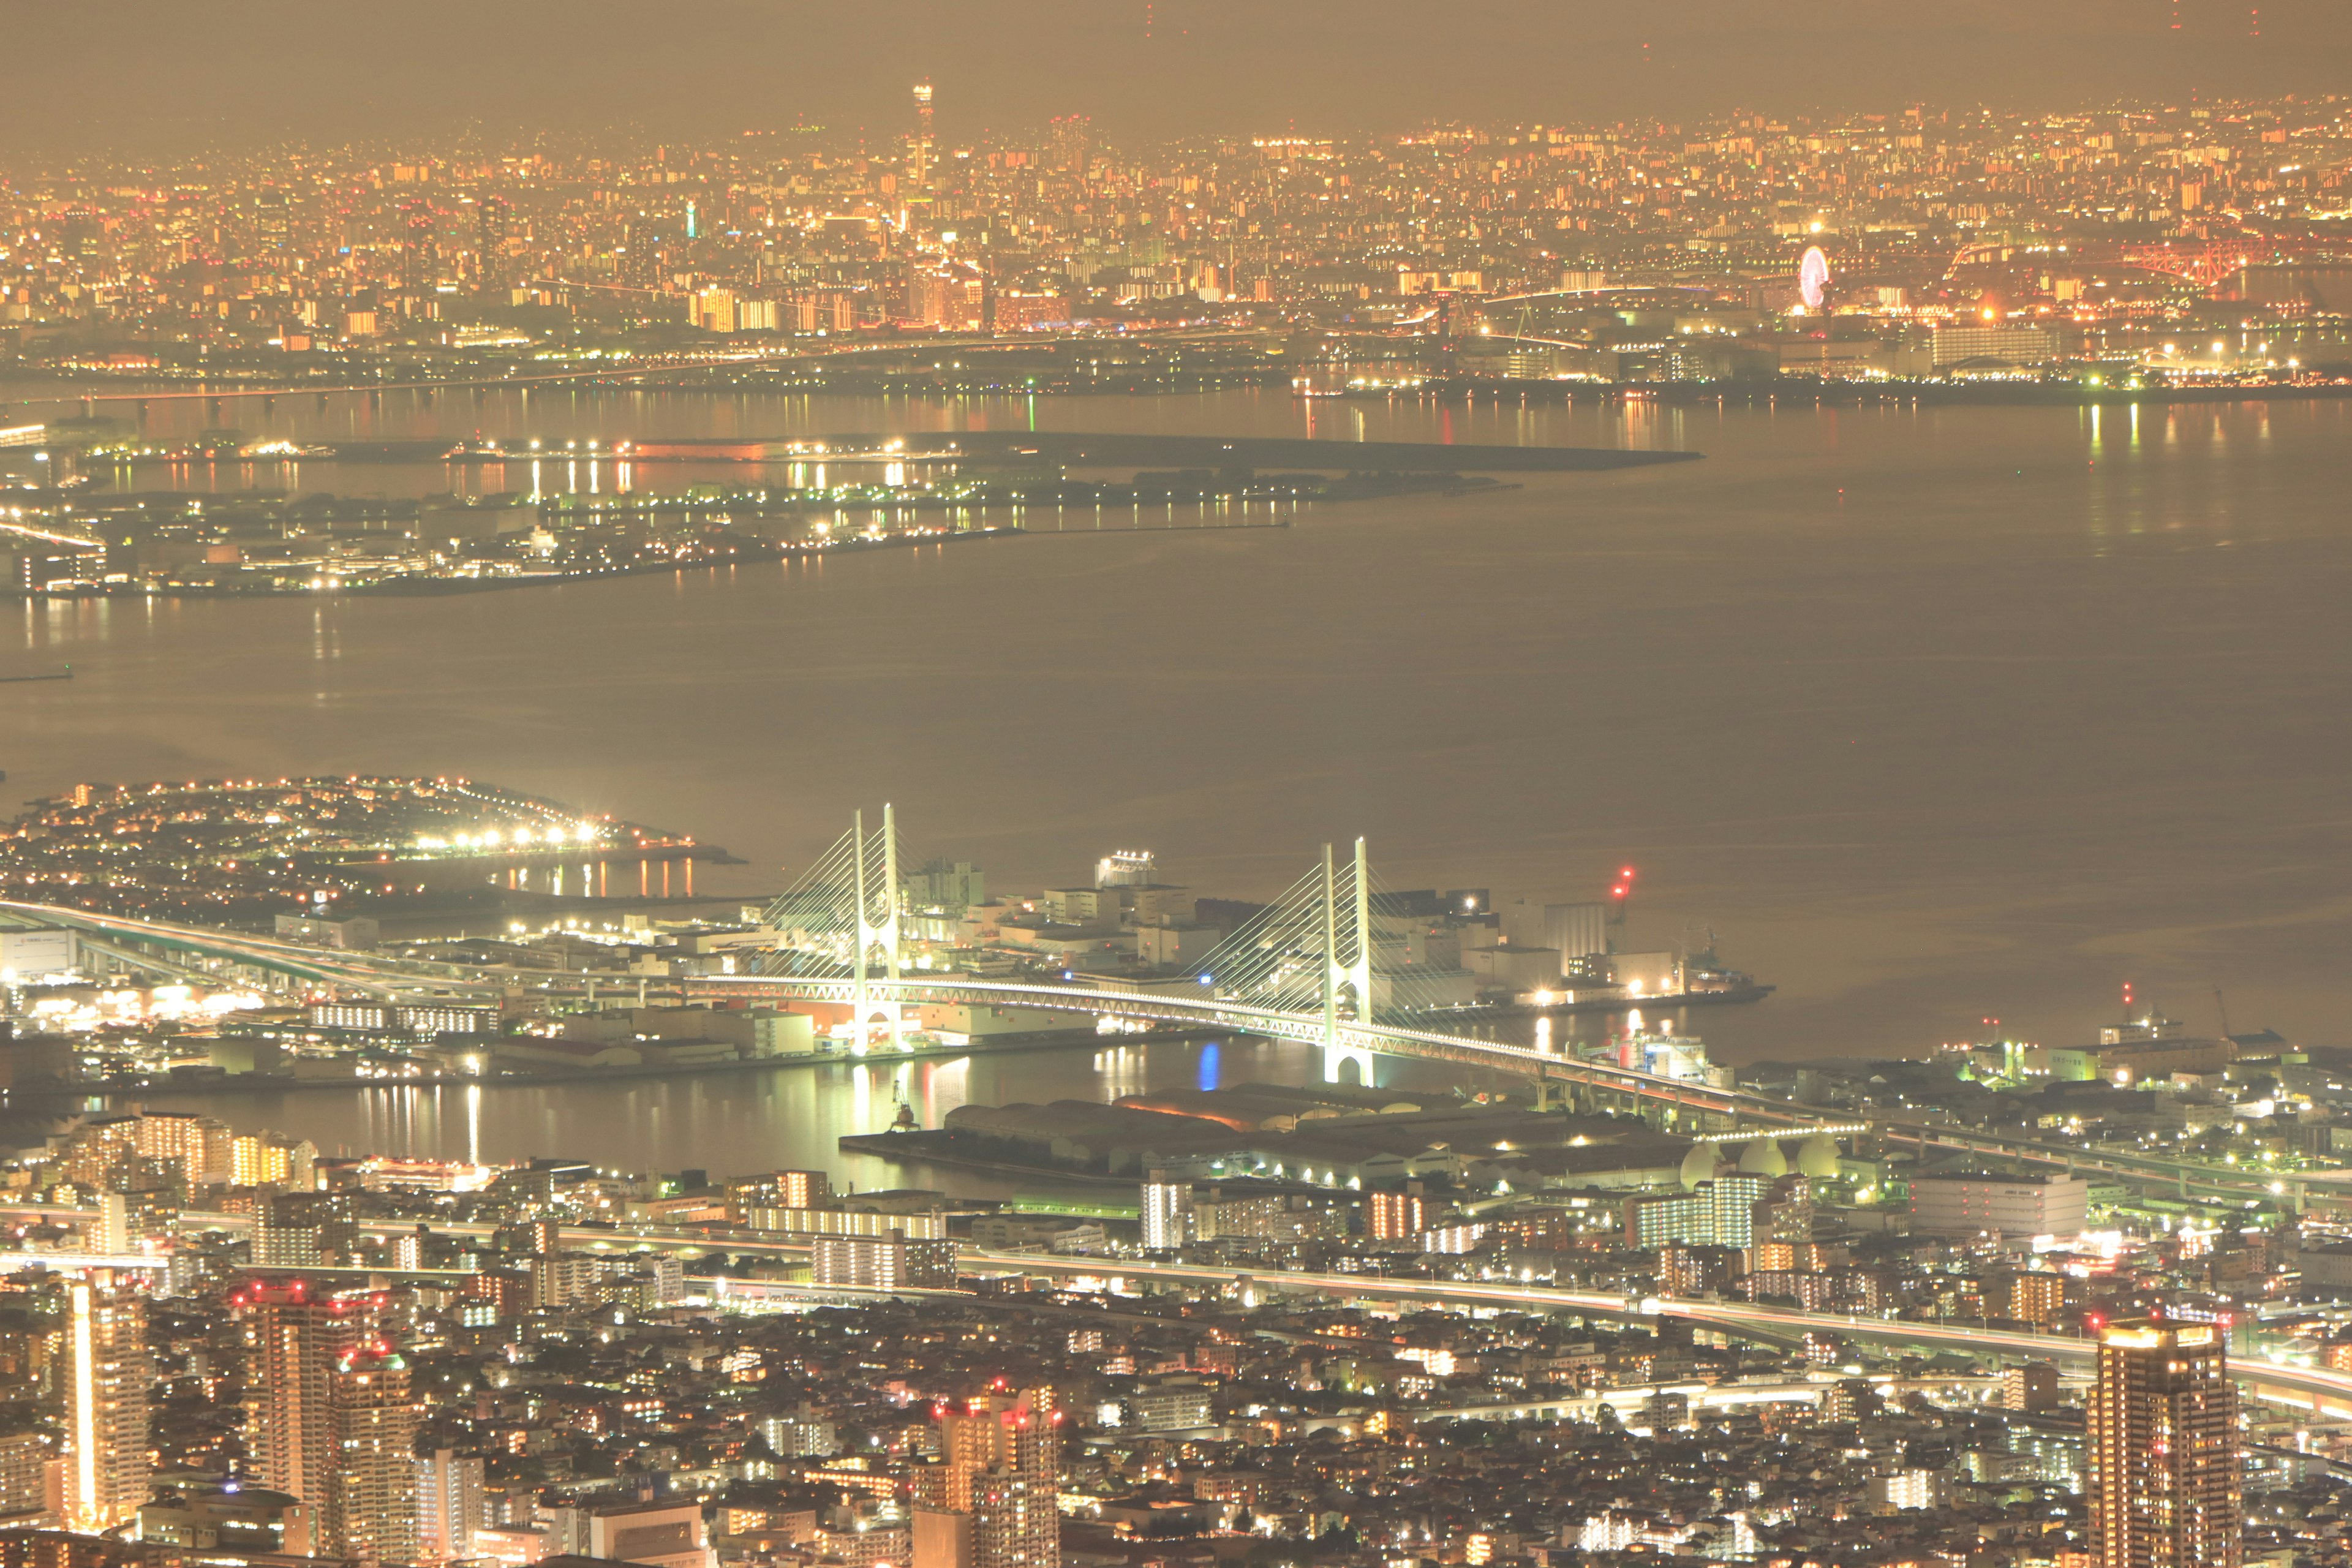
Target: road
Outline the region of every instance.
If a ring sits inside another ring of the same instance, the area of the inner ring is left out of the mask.
[[[1786,1342],[1809,1332],[1891,1346],[2079,1365],[2095,1359],[2095,1342],[2075,1337],[1809,1310],[1753,1303],[1568,1290],[1528,1283],[1439,1280],[1280,1270],[1264,1271],[1159,1260],[1059,1257],[965,1247],[960,1259],[965,1268],[1052,1278],[1142,1281],[1373,1300],[1557,1313],[1622,1320],[1678,1319],[1732,1335]],[[709,1232],[667,1227],[564,1226],[560,1237],[567,1247],[631,1250],[643,1247],[799,1259],[809,1252],[809,1238],[728,1230]],[[2231,1373],[2263,1397],[2313,1408],[2315,1412],[2352,1419],[2352,1373],[2237,1359]],[[0,1205],[0,1215],[54,1222],[95,1222],[96,1210],[58,1205]],[[186,1218],[199,1225],[241,1230],[251,1224],[245,1216],[191,1213]],[[429,1227],[437,1233],[479,1238],[491,1233],[489,1225],[438,1222]],[[411,1222],[372,1222],[362,1227],[372,1235],[407,1234],[416,1227]],[[746,1295],[771,1294],[750,1281]]]
[[[1055,1276],[1146,1279],[1389,1301],[1402,1301],[1622,1319],[1676,1318],[1729,1334],[1784,1341],[1810,1332],[1901,1347],[2080,1365],[2095,1361],[2096,1342],[2073,1337],[1812,1311],[1749,1303],[1566,1290],[1529,1284],[1425,1280],[1287,1271],[1265,1272],[1164,1262],[1053,1258],[966,1248],[964,1262]],[[2231,1375],[2262,1397],[2341,1417],[2352,1417],[2352,1373],[2233,1359]]]
[[[590,988],[599,976],[412,961],[319,949],[209,928],[136,920],[31,903],[0,900],[0,922],[68,926],[132,961],[123,943],[163,948],[174,956],[156,967],[185,973],[179,955],[222,960],[388,1000],[495,1000],[507,987]],[[1727,1118],[1766,1132],[1794,1133],[1822,1125],[1828,1113],[1810,1106],[1505,1042],[1390,1025],[1348,1022],[1339,1026],[1339,1049],[1349,1054],[1402,1057],[1502,1070],[1549,1087],[1572,1085],[1668,1107],[1676,1126],[1686,1116]],[[1866,1124],[1890,1140],[1964,1155],[1987,1154],[2242,1201],[2291,1197],[2295,1205],[2352,1206],[2352,1186],[2336,1187],[2326,1173],[2251,1172],[2157,1154],[2046,1142],[1907,1117],[1870,1116]],[[1319,1015],[1279,1011],[1206,998],[1183,998],[1075,985],[1011,984],[973,981],[873,978],[864,989],[873,1002],[970,1004],[1212,1028],[1313,1044],[1325,1044],[1327,1023]],[[850,979],[712,976],[673,983],[714,1000],[847,1003],[856,990]]]

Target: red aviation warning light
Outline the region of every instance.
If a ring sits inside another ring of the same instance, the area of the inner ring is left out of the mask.
[[[1629,866],[1622,868],[1611,889],[1610,897],[1609,923],[1620,926],[1625,922],[1627,908],[1634,882],[1635,869]]]

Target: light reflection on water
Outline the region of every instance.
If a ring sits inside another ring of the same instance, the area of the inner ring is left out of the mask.
[[[417,602],[77,601],[21,605],[0,664],[74,665],[75,681],[0,686],[0,742],[18,799],[82,781],[350,772],[458,773],[693,834],[744,858],[724,891],[764,892],[886,798],[926,852],[977,860],[1001,891],[1067,885],[1109,847],[1140,842],[1203,895],[1268,898],[1308,868],[1319,844],[1363,834],[1390,888],[1489,886],[1501,900],[1593,898],[1620,864],[1642,868],[1629,948],[1662,950],[1720,931],[1725,958],[1782,987],[1769,1002],[1701,1016],[1696,1028],[1727,1059],[1927,1050],[1992,1016],[2045,1044],[2090,1040],[2127,978],[2210,1031],[2192,1004],[2216,988],[2294,1039],[2342,1040],[2340,899],[2352,862],[2339,797],[2352,743],[2337,722],[2352,658],[2352,536],[2340,505],[2352,400],[2105,408],[1773,404],[1298,403],[1281,394],[1035,401],[1040,427],[1409,438],[1690,447],[1705,460],[1616,474],[1537,476],[1504,493],[1310,509],[1283,531],[1015,540]],[[317,1125],[327,1146],[372,1137],[717,1166],[826,1159],[833,1136],[887,1122],[897,1083],[846,1068],[573,1090],[485,1090],[473,1132],[420,1100],[368,1123],[333,1095],[292,1096],[239,1125]],[[746,436],[1028,425],[1026,404],[743,397],[641,392],[277,403],[268,435]],[[1085,1053],[911,1068],[903,1089],[927,1122],[958,1104],[1199,1082],[1189,1048],[1103,1044],[1099,1073]],[[417,494],[450,482],[436,463],[336,471],[338,491]],[[1228,1043],[1220,1081],[1272,1075]]]
[[[215,1114],[240,1131],[268,1129],[304,1136],[330,1154],[376,1152],[497,1162],[535,1156],[562,1156],[635,1172],[700,1167],[719,1175],[780,1168],[818,1168],[864,1187],[936,1184],[984,1196],[1035,1189],[1039,1180],[896,1163],[837,1150],[840,1136],[885,1131],[906,1103],[924,1128],[936,1128],[959,1106],[1076,1099],[1103,1102],[1151,1090],[1258,1082],[1305,1083],[1320,1080],[1320,1054],[1304,1045],[1228,1038],[1188,1042],[1129,1039],[1108,1047],[1018,1051],[859,1066],[847,1063],[548,1086],[374,1086],[351,1090],[237,1091],[157,1100],[156,1107]],[[1450,1096],[1456,1088],[1512,1091],[1525,1087],[1507,1074],[1471,1074],[1425,1064],[1386,1059],[1379,1064],[1380,1084]],[[1558,1026],[1590,1039],[1607,1026],[1599,1019],[1577,1018]]]
[[[1227,1040],[1217,1044],[1125,1044],[1105,1050],[1029,1051],[866,1066],[844,1064],[560,1086],[431,1086],[174,1096],[155,1104],[218,1116],[241,1131],[267,1128],[308,1137],[327,1153],[380,1152],[490,1161],[559,1155],[637,1172],[701,1167],[717,1174],[781,1168],[820,1168],[863,1187],[946,1183],[961,1192],[1001,1194],[1038,1185],[1018,1177],[901,1165],[835,1148],[842,1135],[884,1131],[906,1102],[924,1127],[938,1127],[950,1110],[976,1100],[988,1103],[1076,1098],[1098,1100],[1202,1081],[1204,1059],[1225,1064],[1226,1080],[1299,1081],[1318,1069],[1306,1047]]]

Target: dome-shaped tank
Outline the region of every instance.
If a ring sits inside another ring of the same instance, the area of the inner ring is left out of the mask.
[[[1800,1147],[1798,1163],[1800,1173],[1809,1178],[1818,1180],[1834,1179],[1838,1174],[1840,1152],[1834,1138],[1826,1132],[1817,1131],[1806,1139]]]
[[[1740,1156],[1738,1169],[1743,1173],[1778,1177],[1788,1173],[1788,1163],[1777,1140],[1769,1138],[1759,1138],[1748,1145]]]
[[[1712,1180],[1717,1169],[1717,1153],[1716,1146],[1710,1142],[1695,1142],[1683,1159],[1679,1173],[1680,1184],[1686,1190],[1693,1189],[1701,1182]]]

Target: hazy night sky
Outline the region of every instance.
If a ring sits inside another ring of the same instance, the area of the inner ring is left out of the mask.
[[[444,132],[470,121],[503,141],[516,130],[635,125],[659,135],[778,127],[800,118],[882,138],[904,128],[907,84],[926,74],[937,83],[943,137],[1035,124],[1056,113],[1089,112],[1109,135],[1405,127],[1433,118],[1600,120],[1698,115],[1741,104],[1778,112],[1900,108],[1908,102],[2078,105],[2115,99],[2352,89],[2352,5],[2343,0],[2263,0],[2258,10],[2241,0],[398,0],[363,6],[335,0],[97,0],[41,7],[17,1],[0,30],[0,137],[16,153],[92,145],[157,151],[290,135],[334,140]]]

